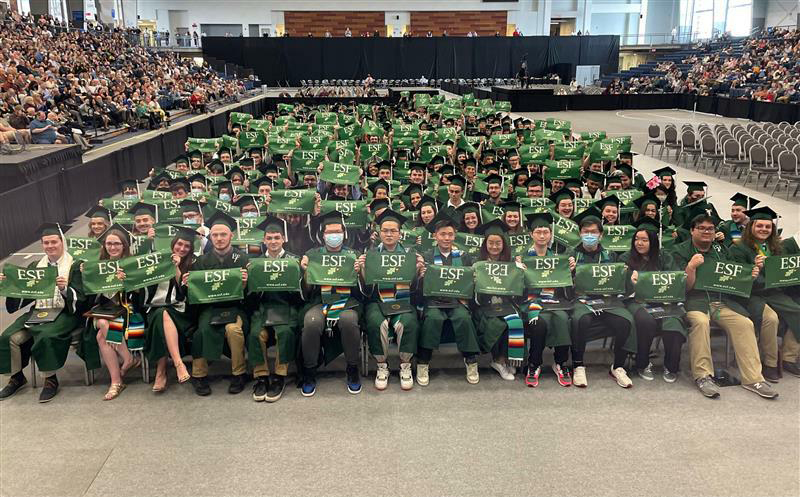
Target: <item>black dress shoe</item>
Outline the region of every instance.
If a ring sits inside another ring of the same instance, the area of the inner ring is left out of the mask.
[[[282,376],[276,375],[271,377],[268,390],[265,398],[266,402],[275,402],[280,399],[284,390],[285,384],[285,378]]]
[[[780,379],[780,375],[777,367],[762,366],[762,374],[766,381],[773,383],[778,383]]]
[[[246,375],[242,374],[240,375],[235,375],[231,378],[229,387],[228,392],[230,394],[237,394],[242,392],[247,382],[246,379]]]
[[[5,387],[0,391],[0,401],[8,398],[12,396],[27,383],[27,379],[25,377],[22,373],[18,373],[17,375],[13,375],[9,380]]]
[[[57,378],[53,375],[45,379],[44,386],[40,394],[39,399],[39,403],[46,403],[52,400],[58,393],[59,385]]]
[[[211,389],[208,383],[207,377],[201,377],[197,378],[192,378],[192,381],[195,393],[200,396],[207,396],[211,394]]]
[[[258,377],[254,385],[252,397],[256,402],[260,402],[264,401],[268,390],[268,377]]]
[[[800,362],[794,362],[790,363],[784,362],[783,365],[783,371],[800,378]],[[0,397],[2,394],[0,392]]]

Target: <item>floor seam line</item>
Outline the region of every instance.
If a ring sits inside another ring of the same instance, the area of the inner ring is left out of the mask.
[[[105,465],[109,459],[115,448],[112,448],[109,452],[107,456],[104,460],[102,464],[101,464],[93,478],[81,495],[84,496],[88,493],[88,491],[94,483]]]

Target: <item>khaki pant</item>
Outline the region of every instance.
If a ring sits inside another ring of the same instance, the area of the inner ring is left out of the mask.
[[[711,317],[708,313],[697,311],[689,311],[686,316],[689,323],[689,332],[688,341],[693,379],[714,375],[710,337],[710,326],[712,321],[718,324],[728,335],[734,349],[743,384],[751,384],[764,381],[761,371],[761,363],[753,324],[749,319],[735,312],[723,304],[711,304]]]
[[[777,314],[769,305],[765,305],[763,310],[761,326],[759,337],[759,349],[761,353],[763,365],[770,367],[777,367],[778,363],[778,336],[779,318]]]
[[[269,331],[266,329],[262,329],[258,337],[264,362],[254,367],[253,372],[254,379],[255,378],[267,376],[270,374],[269,367],[267,349],[268,349],[267,345],[269,338]],[[280,355],[279,351],[276,351],[275,364],[275,374],[279,376],[288,376],[288,364],[284,364],[280,362]],[[276,333],[276,345],[278,339]]]
[[[792,330],[788,330],[784,333],[782,350],[784,363],[792,363],[797,362],[798,358],[800,358],[800,344],[796,339]]]
[[[29,330],[25,329],[14,332],[9,338],[9,342],[11,365],[10,374],[16,374],[22,370],[22,356],[21,345],[33,338]],[[29,360],[33,360],[32,356]]]
[[[245,339],[242,327],[243,323],[240,317],[237,317],[236,322],[225,325],[225,337],[231,353],[232,375],[240,375],[246,373],[245,346]],[[192,376],[198,378],[208,376],[208,360],[202,358],[194,358],[192,364]]]

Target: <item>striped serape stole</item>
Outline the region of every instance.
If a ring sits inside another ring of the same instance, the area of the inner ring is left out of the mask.
[[[323,304],[322,312],[326,319],[326,326],[325,331],[329,337],[333,336],[333,328],[338,322],[341,312],[344,310],[351,293],[350,287],[335,287],[331,285],[321,285],[320,287]]]
[[[524,357],[525,342],[523,321],[516,312],[503,317],[507,324],[508,338],[508,359],[509,365],[516,367],[522,366]]]

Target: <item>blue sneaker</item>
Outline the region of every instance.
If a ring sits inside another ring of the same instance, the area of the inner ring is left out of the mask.
[[[357,366],[352,366],[348,365],[346,372],[347,379],[346,380],[348,392],[352,394],[356,394],[360,393],[361,389],[361,382],[359,372]]]
[[[302,396],[306,397],[310,397],[314,395],[316,391],[317,382],[314,374],[307,371],[304,375],[301,386],[301,392]]]

